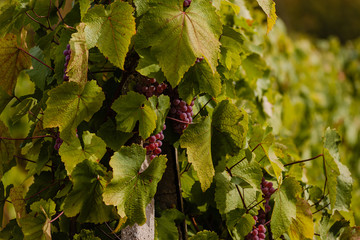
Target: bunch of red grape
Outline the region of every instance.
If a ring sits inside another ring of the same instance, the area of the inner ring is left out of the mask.
[[[68,81],[69,79],[69,78],[66,74],[67,67],[69,62],[71,53],[70,44],[68,44],[66,48],[67,49],[63,51],[63,53],[65,57],[64,71],[63,78],[64,81]]]
[[[191,0],[184,0],[183,5],[184,8],[186,8],[190,6],[191,2]]]
[[[266,229],[263,224],[258,224],[260,225],[255,226],[251,232],[247,235],[245,239],[248,240],[265,240],[266,234],[265,236],[266,230]],[[255,216],[254,217],[255,222],[257,222],[259,217]]]
[[[271,208],[269,204],[270,199],[272,194],[276,191],[273,187],[273,186],[272,182],[267,182],[263,176],[261,184],[261,188],[265,202],[264,204],[265,210],[261,209],[258,211],[258,215],[254,216],[255,224],[252,231],[246,236],[246,240],[264,240],[265,238],[265,234],[266,230],[264,226],[264,225],[266,221],[266,214],[271,211]]]
[[[196,61],[196,63],[199,63],[203,61],[204,59],[204,57],[200,57],[202,58],[197,58]]]
[[[163,129],[160,133],[159,133],[155,135],[151,136],[145,140],[144,146],[147,151],[147,153],[146,154],[150,156],[150,160],[152,160],[162,152],[161,147],[163,143],[162,142],[162,141],[164,138],[163,130],[167,129],[166,128],[166,126],[164,123]]]
[[[161,95],[167,87],[167,85],[168,84],[164,83],[159,84],[156,80],[155,78],[148,78],[144,79],[141,79],[138,83],[136,87],[137,92],[138,92],[144,95],[148,98],[154,95],[157,96]]]
[[[184,131],[193,120],[192,118],[193,114],[192,107],[194,104],[194,99],[189,105],[184,101],[177,97],[172,100],[171,104],[170,115],[171,117],[177,119],[177,121],[173,120],[173,127],[175,131],[176,132],[180,134]]]

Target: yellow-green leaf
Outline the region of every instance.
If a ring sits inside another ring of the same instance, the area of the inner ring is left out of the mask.
[[[3,38],[0,39],[0,77],[1,75],[0,87],[10,95],[13,95],[13,91],[15,87],[18,75],[22,70],[30,68],[31,64],[31,60],[29,56],[25,54],[21,49],[18,49],[22,47],[17,45],[17,39],[16,35],[12,34],[8,34]]]
[[[265,13],[266,13],[267,17],[267,33],[272,29],[275,24],[277,17],[276,13],[275,2],[272,0],[257,0],[258,3]]]

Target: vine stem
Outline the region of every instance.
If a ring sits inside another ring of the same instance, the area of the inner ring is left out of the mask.
[[[330,203],[329,203],[320,209],[312,213],[313,215],[321,211],[326,208],[326,207],[330,205]]]
[[[239,192],[239,195],[242,201],[244,207],[247,212],[249,210],[247,209],[245,201],[243,195],[240,190],[238,186],[236,185],[234,186],[236,187],[238,194]],[[233,177],[233,176],[230,169],[226,167],[226,171],[228,172],[231,177]]]
[[[246,212],[247,213],[258,205],[265,201],[265,198],[262,199],[262,200],[258,202],[254,205],[249,208],[248,209]]]
[[[17,47],[17,48],[34,59],[39,62],[53,71],[54,71],[54,69],[39,59],[29,53],[22,48],[21,47]]]
[[[106,225],[111,232],[116,238],[117,239],[121,240],[121,239],[114,231],[111,227],[106,221],[105,223]]]
[[[197,232],[201,231],[200,230],[195,220],[194,216],[191,216],[190,218],[192,223],[193,223],[194,226]]]
[[[212,98],[210,98],[202,108],[197,112],[193,118],[194,119],[198,116],[203,109],[209,104],[211,100],[214,100],[213,96]]]
[[[27,12],[24,13],[32,20],[37,23],[41,26],[47,30],[52,30],[52,29],[46,26],[34,18]]]
[[[50,221],[50,223],[51,223],[57,220],[60,216],[64,214],[64,211],[62,211],[62,212],[58,214],[55,218]]]
[[[246,157],[247,156],[243,157],[240,161],[236,163],[232,166],[228,169],[231,170],[237,165],[241,163]],[[261,144],[262,143],[260,143],[256,145],[252,150],[253,153]]]
[[[12,138],[4,137],[0,137],[0,139],[9,140],[25,140],[34,139],[38,139],[43,138],[50,137],[55,139],[57,137],[50,135],[45,135],[41,136],[36,136],[24,138]]]
[[[22,160],[34,163],[38,163],[37,162],[23,157],[16,155],[13,156],[15,157]],[[45,164],[45,166],[48,166],[46,167],[52,168],[52,166]]]
[[[320,154],[316,156],[308,159],[302,160],[297,161],[289,163],[284,165],[285,167],[288,166],[295,164],[301,163],[313,160],[323,156],[323,154]]]
[[[192,124],[194,123],[189,123],[175,118],[169,117],[168,116],[165,118],[169,118],[168,119],[176,121],[182,123],[188,124]]]

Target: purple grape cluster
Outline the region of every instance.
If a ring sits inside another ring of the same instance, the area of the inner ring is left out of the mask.
[[[261,188],[265,201],[264,205],[265,209],[265,214],[271,211],[271,208],[269,204],[270,199],[272,194],[276,191],[273,187],[273,186],[272,182],[267,182],[263,176],[261,184]]]
[[[190,105],[189,105],[184,101],[177,97],[172,100],[171,104],[170,115],[171,117],[177,119],[177,121],[173,120],[173,127],[175,131],[176,132],[180,134],[184,131],[193,120],[192,118],[193,114],[192,106],[194,105],[194,101],[195,99],[192,101]]]
[[[54,148],[57,152],[61,146],[63,142],[63,141],[58,135],[55,141],[55,142]]]
[[[199,63],[203,61],[204,59],[204,57],[200,57],[202,58],[197,58],[196,61],[196,63]]]
[[[190,6],[191,2],[191,0],[184,0],[183,5],[184,8],[186,8]]]
[[[160,133],[159,133],[155,135],[151,136],[145,140],[144,146],[147,152],[146,154],[150,156],[150,160],[152,160],[162,152],[161,147],[163,143],[162,142],[162,141],[164,138],[163,130],[167,129],[166,128],[166,126],[164,123],[163,129]]]
[[[144,95],[148,98],[154,95],[157,96],[161,95],[167,87],[167,85],[168,84],[164,83],[159,84],[156,80],[155,78],[147,78],[139,81],[136,87],[137,92],[138,92]]]
[[[265,240],[266,234],[265,236],[266,230],[266,229],[263,224],[260,224],[256,225],[255,223],[253,230],[247,235],[245,239],[248,240]],[[257,222],[259,217],[255,216],[254,217],[255,222]]]
[[[66,48],[67,49],[63,51],[63,53],[65,57],[64,71],[63,78],[64,81],[69,81],[69,77],[66,74],[67,67],[69,62],[71,53],[70,44],[68,44]]]
[[[270,199],[272,194],[276,191],[273,187],[273,186],[272,182],[266,181],[264,177],[263,176],[261,184],[261,188],[265,201],[264,205],[265,211],[262,209],[259,210],[257,216],[254,216],[255,224],[252,231],[246,236],[246,240],[264,240],[265,238],[266,229],[265,229],[264,225],[266,222],[266,214],[271,211],[271,208],[269,204]]]

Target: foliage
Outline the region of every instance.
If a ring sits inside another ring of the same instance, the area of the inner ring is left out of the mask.
[[[141,225],[146,223],[146,207],[154,197],[169,161],[178,161],[184,206],[183,212],[173,209],[156,209],[156,239],[177,239],[179,225],[187,224],[189,239],[248,239],[260,229],[259,237],[270,239],[355,239],[359,234],[351,208],[360,209],[358,183],[349,175],[360,177],[357,168],[349,170],[347,166],[358,159],[359,129],[359,114],[356,107],[359,103],[359,59],[360,47],[340,47],[335,39],[315,45],[304,38],[294,42],[287,36],[281,21],[276,21],[275,3],[271,0],[245,1],[172,0],[166,1],[75,0],[69,8],[69,1],[17,0],[0,3],[0,72],[4,78],[0,81],[0,149],[1,205],[10,213],[0,233],[2,239],[112,239],[114,232],[136,223]],[[176,160],[161,153],[161,147],[173,155],[177,154]],[[20,171],[24,173],[22,177],[13,176]],[[179,111],[180,119],[172,118]],[[175,129],[174,120],[181,129]],[[352,202],[351,195],[358,197]],[[343,145],[339,133],[343,136]]]

